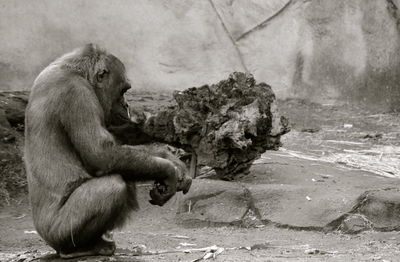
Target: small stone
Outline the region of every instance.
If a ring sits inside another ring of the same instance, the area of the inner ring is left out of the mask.
[[[371,229],[372,225],[372,224],[364,215],[358,214],[352,214],[343,221],[340,227],[340,230],[345,233],[352,234],[356,234],[363,231]]]

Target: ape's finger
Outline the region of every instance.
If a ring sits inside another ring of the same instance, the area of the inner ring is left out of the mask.
[[[156,187],[151,190],[150,189],[150,194],[151,200],[149,200],[150,203],[154,205],[156,205],[163,206],[175,193],[175,191],[168,190],[166,191],[160,192],[157,187]]]
[[[183,194],[189,193],[188,192],[192,184],[192,179],[190,178],[188,179],[186,179],[182,188],[182,190]]]
[[[152,188],[154,189],[151,189],[149,193],[150,193],[151,200],[149,202],[154,205],[157,205],[162,206],[163,204],[162,198],[158,191],[157,192],[156,188]]]
[[[182,180],[178,182],[178,186],[177,191],[182,191],[185,195],[188,192],[191,186],[192,182],[192,178],[187,175],[185,175],[182,179]]]
[[[149,202],[153,205],[163,206],[164,203],[160,203],[153,200],[149,200]]]

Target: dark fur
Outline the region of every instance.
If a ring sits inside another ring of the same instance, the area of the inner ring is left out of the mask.
[[[177,169],[173,161],[167,160],[159,151],[146,146],[123,146],[118,144],[106,128],[112,121],[114,111],[120,111],[124,92],[131,86],[126,78],[124,65],[114,56],[92,45],[88,45],[59,58],[42,71],[35,81],[30,96],[26,112],[25,159],[34,224],[38,232],[49,245],[59,252],[69,253],[92,248],[104,232],[122,224],[130,211],[137,208],[134,180],[154,180],[163,182],[169,189],[158,204],[163,205],[176,191]]]

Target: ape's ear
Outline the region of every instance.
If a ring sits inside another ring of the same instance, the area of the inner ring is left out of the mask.
[[[96,81],[99,83],[103,82],[106,77],[108,76],[109,72],[109,70],[105,69],[99,69],[96,73]]]

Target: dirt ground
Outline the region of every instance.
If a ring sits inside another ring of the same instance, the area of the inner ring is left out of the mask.
[[[296,230],[276,227],[272,225],[263,226],[258,228],[248,228],[233,226],[183,226],[176,223],[175,217],[177,208],[183,196],[178,194],[165,206],[160,208],[147,203],[150,184],[139,184],[140,211],[134,213],[127,226],[115,231],[114,237],[119,248],[118,255],[111,258],[82,258],[74,261],[195,261],[203,256],[203,252],[184,253],[183,250],[190,248],[201,248],[215,245],[224,248],[223,252],[216,257],[216,261],[380,261],[399,261],[400,253],[400,236],[398,231],[390,232],[367,231],[353,235],[336,232],[327,233],[309,230]],[[307,104],[297,100],[280,101],[281,114],[288,116],[293,126],[293,132],[283,139],[283,153],[292,153],[291,161],[310,160],[310,166],[302,164],[306,170],[318,159],[339,165],[355,168],[350,160],[355,156],[364,155],[370,159],[379,158],[387,172],[380,173],[371,167],[366,166],[358,167],[371,175],[390,176],[395,177],[399,174],[393,162],[398,159],[398,151],[400,132],[400,114],[381,112],[369,112],[360,107]],[[54,252],[37,235],[33,226],[28,202],[25,196],[18,201],[0,209],[0,261],[28,261]],[[141,99],[142,107],[148,110],[156,103],[165,103],[169,96],[144,95],[139,98],[131,97],[130,104],[135,103],[135,99]],[[132,256],[136,246],[145,245],[144,251],[158,251],[159,254]],[[344,162],[332,157],[345,156],[340,154],[346,154],[348,162]],[[54,257],[45,256],[42,261],[55,261]],[[263,163],[269,167],[279,163]],[[345,141],[355,143],[342,143]],[[357,181],[352,182],[357,186]]]
[[[146,207],[134,216],[130,224],[115,233],[115,238],[120,248],[125,249],[131,249],[137,245],[145,245],[148,249],[160,251],[165,250],[180,250],[184,249],[180,243],[196,244],[188,248],[197,248],[215,245],[226,248],[239,247],[249,247],[253,246],[254,250],[249,251],[244,249],[234,250],[226,250],[217,257],[217,261],[397,261],[400,254],[400,237],[398,232],[367,232],[357,235],[350,235],[304,231],[296,231],[271,227],[251,229],[232,227],[219,227],[183,228],[176,225],[173,219],[174,209],[166,210],[162,208]],[[19,206],[2,210],[0,219],[1,223],[0,230],[1,239],[0,244],[0,255],[1,261],[7,261],[7,254],[11,258],[16,254],[24,254],[31,255],[37,252],[41,255],[52,250],[35,234],[31,232],[34,230],[26,203]],[[202,256],[202,252],[187,254],[179,252],[166,254],[131,257],[121,256],[109,261],[192,261]],[[305,252],[313,248],[332,253],[330,254],[306,254]],[[120,250],[123,254],[128,251]],[[27,215],[21,219],[21,215]]]

